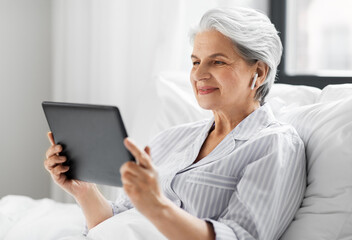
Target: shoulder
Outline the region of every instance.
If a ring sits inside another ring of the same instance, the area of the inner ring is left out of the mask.
[[[242,141],[243,147],[246,147],[248,151],[255,151],[262,155],[273,154],[275,153],[280,154],[292,154],[304,151],[304,144],[302,140],[293,126],[287,123],[278,120],[272,111],[270,105],[266,104],[252,114],[251,119],[249,118],[246,124],[243,124],[242,128],[239,132],[238,136],[248,136],[243,143]]]
[[[279,121],[274,114],[271,108],[270,104],[265,104],[262,106],[245,119],[237,132],[235,130],[235,134],[239,139],[248,140],[247,142],[250,143],[254,141],[260,141],[264,145],[271,145],[275,142],[279,142],[280,141],[287,144],[304,144],[297,132],[295,128],[291,125],[287,123]]]
[[[289,124],[283,123],[278,121],[274,121],[254,135],[249,139],[239,146],[238,151],[243,155],[247,157],[243,160],[245,164],[242,166],[247,166],[251,165],[250,169],[254,166],[261,166],[262,169],[270,168],[274,171],[280,169],[283,171],[289,171],[295,169],[304,169],[305,165],[305,149],[304,144],[294,127]],[[243,168],[247,170],[247,167]]]
[[[298,163],[303,163],[305,160],[305,148],[304,143],[293,126],[289,124],[277,121],[274,121],[268,126],[260,131],[257,135],[253,141],[254,145],[261,146],[261,155],[269,157],[273,162],[279,161],[281,163],[285,162]]]
[[[266,128],[262,130],[259,134],[270,138],[274,141],[284,141],[287,143],[291,143],[297,145],[304,145],[304,144],[301,138],[294,127],[290,124],[282,122],[275,120]]]

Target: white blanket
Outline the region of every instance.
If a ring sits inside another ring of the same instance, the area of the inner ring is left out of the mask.
[[[156,228],[153,224],[136,210],[132,209],[117,215],[103,222],[90,230],[86,238],[82,234],[84,227],[84,217],[79,207],[75,204],[62,204],[49,199],[34,200],[24,196],[6,196],[0,200],[0,240],[19,240],[23,239],[30,240],[89,240],[102,240],[117,239],[140,240],[164,240],[166,239]]]
[[[55,240],[69,236],[80,236],[84,226],[84,217],[79,207],[75,204],[62,204],[49,199],[34,200],[24,196],[6,196],[0,200],[0,239],[5,240],[19,240],[23,239],[34,240]]]
[[[90,239],[99,240],[109,240],[116,239],[117,235],[121,239],[144,240],[167,240],[157,229],[153,224],[135,209],[131,209],[115,216],[103,222],[90,230],[88,236]]]

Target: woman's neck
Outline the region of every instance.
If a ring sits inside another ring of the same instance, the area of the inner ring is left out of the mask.
[[[215,135],[221,136],[222,135],[226,135],[230,132],[244,119],[253,112],[260,107],[259,101],[255,103],[250,105],[242,108],[242,109],[238,108],[229,110],[230,111],[223,110],[213,111],[214,116],[215,126],[213,127],[212,134]]]

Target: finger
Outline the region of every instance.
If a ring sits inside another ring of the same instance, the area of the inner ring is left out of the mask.
[[[136,185],[138,183],[138,179],[137,181],[136,176],[129,172],[125,172],[122,176],[121,174],[121,180],[124,186],[129,185]]]
[[[150,157],[150,147],[148,146],[147,145],[144,149],[144,150]]]
[[[135,178],[140,177],[140,169],[142,168],[135,163],[130,161],[123,164],[120,169],[121,176],[124,176],[126,174],[132,174]]]
[[[137,160],[138,160],[140,165],[146,168],[151,168],[152,166],[149,156],[143,151],[138,148],[133,141],[128,138],[125,138],[124,143],[126,147],[136,159]]]
[[[48,135],[49,142],[50,140],[51,145],[55,145],[55,143],[52,132],[48,132],[47,137]]]
[[[58,176],[63,173],[67,172],[69,170],[69,166],[59,165],[56,166],[56,167],[51,170],[51,171],[53,174]]]
[[[65,156],[61,156],[53,155],[55,156],[51,156],[51,157],[44,161],[44,166],[45,164],[46,169],[50,170],[56,166],[56,165],[64,163],[67,160]]]
[[[146,189],[153,183],[152,180],[154,180],[153,176],[149,172],[149,170],[148,170],[137,165],[137,166],[139,169],[140,172],[137,176],[134,172],[130,171],[126,171],[121,174],[121,179],[124,188],[126,187],[130,187],[142,189]]]
[[[131,139],[127,138],[124,139],[124,144],[125,146],[131,153],[135,158],[141,158],[143,155],[143,153],[136,145]]]
[[[65,182],[67,178],[67,176],[63,173],[59,175],[57,175],[51,174],[51,175],[54,180],[55,181],[59,184],[61,184]]]
[[[148,183],[152,179],[154,175],[152,174],[151,170],[145,168],[140,166],[133,162],[127,162],[120,168],[121,178],[122,180],[129,176],[133,177],[133,182],[136,183],[140,184],[143,183]]]
[[[46,155],[46,157],[47,159],[54,155],[58,155],[58,152],[59,154],[62,150],[62,146],[60,145],[53,145],[47,150]]]

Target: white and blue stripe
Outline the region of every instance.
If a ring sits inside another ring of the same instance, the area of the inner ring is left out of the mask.
[[[258,239],[269,240],[278,239],[292,220],[295,213],[299,207],[306,187],[305,155],[304,144],[293,127],[277,122],[274,117],[269,106],[265,104],[247,117],[226,136],[222,141],[208,156],[193,164],[206,137],[215,119],[206,120],[174,127],[159,134],[150,144],[152,157],[159,173],[159,181],[165,195],[176,204],[189,213],[212,223],[216,234],[216,239]],[[120,212],[133,207],[125,196],[116,201],[113,208],[115,213]]]

